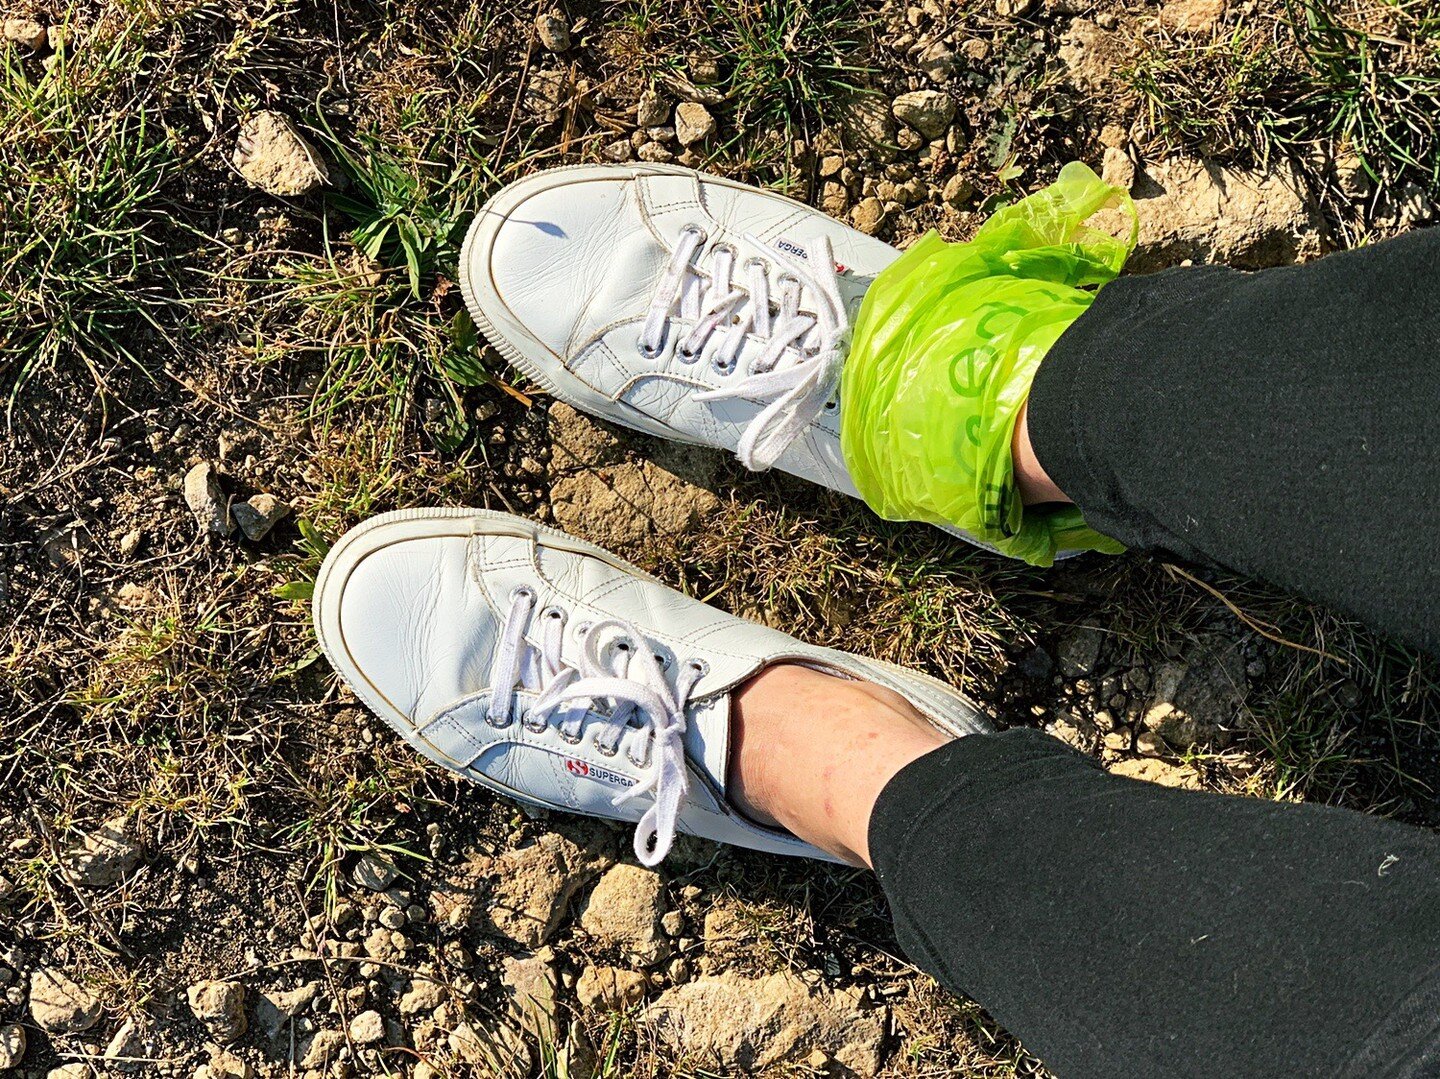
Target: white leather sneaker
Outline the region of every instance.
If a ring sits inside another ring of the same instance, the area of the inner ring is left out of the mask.
[[[650,866],[664,858],[677,831],[759,850],[833,860],[787,833],[751,823],[726,799],[732,693],[750,677],[776,662],[795,662],[899,691],[941,731],[957,736],[990,730],[976,708],[960,693],[928,676],[835,650],[807,646],[780,632],[721,612],[674,591],[594,545],[518,517],[472,509],[415,509],[379,516],[349,531],[330,551],[317,578],[313,610],[319,640],[332,664],[364,702],[417,750],[441,765],[514,799],[553,809],[637,822],[635,851]]]

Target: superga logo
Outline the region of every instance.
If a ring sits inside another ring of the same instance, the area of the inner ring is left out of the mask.
[[[634,785],[634,780],[597,765],[572,758],[566,758],[565,763],[566,770],[573,775],[621,787],[630,787]]]
[[[805,248],[786,239],[778,239],[775,245],[778,250],[794,255],[800,258],[808,260],[808,253]]]

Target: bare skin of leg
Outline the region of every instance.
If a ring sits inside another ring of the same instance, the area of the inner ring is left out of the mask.
[[[792,664],[779,664],[758,674],[734,695],[729,793],[739,810],[758,823],[780,827],[851,864],[869,867],[868,830],[871,812],[882,789],[902,767],[950,740],[930,725],[900,694],[867,683],[845,679]]]
[[[1024,505],[1072,501],[1055,484],[1041,466],[1031,443],[1028,428],[1028,401],[1022,407],[1016,424],[1012,442],[1012,459],[1016,485]]]

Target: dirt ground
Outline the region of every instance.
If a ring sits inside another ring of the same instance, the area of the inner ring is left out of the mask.
[[[1437,25],[1398,5],[1243,0],[924,0],[923,4],[826,0],[620,0],[566,3],[117,0],[47,5],[14,0],[0,45],[0,379],[6,398],[0,481],[0,1074],[209,1076],[1042,1075],[1044,1067],[972,1002],[950,997],[900,956],[878,887],[867,875],[685,842],[657,875],[628,863],[622,828],[527,813],[421,763],[340,686],[316,651],[307,595],[326,544],[366,515],[408,505],[475,505],[527,514],[612,546],[690,594],[813,640],[913,665],[964,685],[1001,726],[1041,726],[1138,779],[1256,797],[1340,804],[1430,826],[1440,824],[1440,731],[1432,665],[1333,615],[1238,578],[1135,556],[1082,558],[1048,571],[1011,564],[779,475],[749,475],[733,460],[608,429],[546,399],[474,335],[454,281],[462,230],[490,192],[532,169],[582,161],[669,160],[775,187],[901,246],[930,229],[963,240],[993,208],[1041,185],[1074,158],[1133,188],[1142,214],[1137,270],[1207,260],[1260,268],[1422,227],[1434,213]]]

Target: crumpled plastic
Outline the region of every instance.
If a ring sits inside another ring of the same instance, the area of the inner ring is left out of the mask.
[[[1037,565],[1050,565],[1060,551],[1091,550],[1119,553],[1121,545],[1087,527],[1075,506],[1045,510],[1024,507],[1015,487],[1011,449],[1014,426],[1041,360],[1063,331],[1090,306],[1099,287],[1115,278],[1134,247],[1139,228],[1128,192],[1101,181],[1089,167],[1072,161],[1052,185],[996,212],[968,243],[947,243],[932,231],[877,276],[862,302],[841,377],[841,445],[846,464],[864,500],[882,517],[958,527],[1001,552]],[[1130,218],[1130,236],[1120,239],[1084,224],[1096,211],[1117,204]]]

